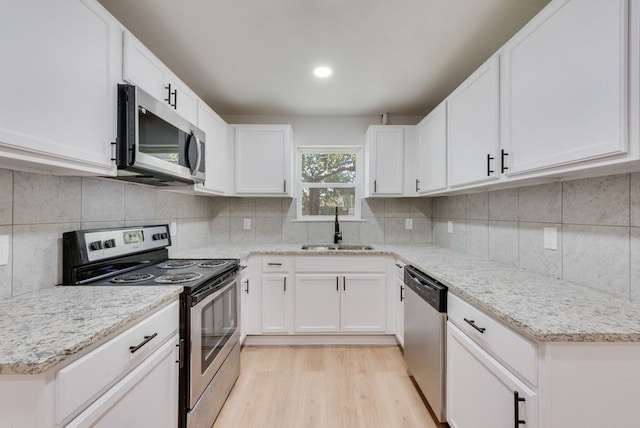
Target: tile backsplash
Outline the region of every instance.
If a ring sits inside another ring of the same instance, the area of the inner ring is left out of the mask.
[[[0,265],[0,299],[55,285],[62,281],[62,234],[67,231],[81,229],[131,225],[176,222],[178,233],[171,251],[208,244],[210,240],[211,198],[195,196],[103,179],[41,175],[0,169],[0,235],[9,235],[9,259],[7,265]]]
[[[433,198],[433,243],[440,246],[610,292],[622,297],[640,300],[640,181],[640,173],[634,173],[561,182],[511,189]],[[544,228],[557,229],[557,250],[545,249],[544,244]],[[453,226],[452,234],[447,231],[449,220]]]
[[[485,192],[433,198],[371,198],[362,200],[362,222],[341,222],[344,242],[401,244],[422,244],[429,243],[610,292],[634,300],[640,300],[640,173],[634,173]],[[175,222],[179,231],[169,252],[216,243],[284,243],[329,242],[333,236],[333,222],[301,222],[295,220],[295,200],[287,198],[244,198],[195,196],[120,182],[91,178],[48,176],[0,169],[0,234],[9,236],[9,264],[0,266],[0,299],[51,286],[62,281],[61,237],[63,232],[78,229]],[[544,228],[554,228],[557,232],[557,250],[544,249]],[[413,229],[405,229],[406,219],[412,219]],[[244,229],[245,218],[250,222],[250,229]]]
[[[303,222],[295,220],[296,214],[295,200],[288,198],[214,198],[212,202],[212,240],[216,243],[299,243],[309,242],[322,243],[333,241],[334,222]],[[431,199],[398,198],[394,199],[371,199],[362,199],[362,221],[353,222],[341,221],[340,225],[344,242],[350,242],[414,244],[431,242]],[[405,229],[405,220],[412,218],[413,225],[412,229]],[[245,218],[250,222],[250,229],[243,229]]]

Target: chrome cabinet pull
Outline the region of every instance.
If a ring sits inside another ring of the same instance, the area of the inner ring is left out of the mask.
[[[416,185],[415,189],[417,193],[420,189],[420,180],[418,179],[416,179]]]
[[[287,286],[287,279],[285,276],[283,279],[284,292],[286,292]]]
[[[475,329],[481,333],[484,333],[486,330],[487,329],[483,327],[479,327],[476,325],[474,320],[470,320],[466,318],[464,318],[464,321],[470,325]]]
[[[248,294],[249,292],[249,280],[248,277],[245,281],[246,285],[245,293]]]
[[[282,263],[267,263],[268,266],[282,266]]]
[[[129,349],[131,353],[135,353],[137,351],[150,341],[157,336],[157,333],[153,333],[153,334],[148,336],[144,336],[144,340],[137,345],[135,346],[130,346]]]
[[[403,302],[404,298],[404,286],[401,285],[400,288],[400,301]]]
[[[374,193],[377,193],[377,180],[374,180]]]
[[[336,276],[336,291],[339,292],[339,278],[340,277]]]
[[[343,277],[343,291],[346,291],[346,277]]]

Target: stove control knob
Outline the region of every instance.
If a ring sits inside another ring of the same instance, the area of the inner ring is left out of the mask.
[[[152,239],[153,241],[162,239],[161,233],[155,233],[157,234],[153,234]]]
[[[161,233],[162,239],[168,239],[168,233],[164,232],[166,233]]]
[[[116,247],[116,243],[114,239],[111,239],[104,241],[104,247],[107,248],[112,248]]]
[[[102,249],[102,242],[100,241],[94,241],[89,244],[89,249],[93,251]]]

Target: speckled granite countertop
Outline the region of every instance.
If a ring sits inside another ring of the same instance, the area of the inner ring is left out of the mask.
[[[99,341],[114,332],[142,317],[154,309],[175,298],[182,290],[182,286],[158,286],[142,287],[130,286],[108,287],[71,286],[69,287],[53,287],[12,298],[0,300],[0,374],[36,374],[41,373],[72,355]]]
[[[541,342],[640,342],[640,303],[611,296],[606,293],[576,284],[481,259],[431,245],[411,246],[375,245],[374,251],[309,251],[300,249],[301,244],[252,244],[246,245],[214,245],[181,252],[177,257],[227,257],[242,258],[252,254],[313,255],[330,254],[375,254],[396,255],[409,264],[413,264],[448,286],[450,291],[488,313],[526,336]]]

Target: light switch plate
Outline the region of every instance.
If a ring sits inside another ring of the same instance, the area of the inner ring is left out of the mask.
[[[7,235],[0,235],[0,266],[3,266],[8,264],[9,247],[9,236]]]
[[[405,229],[413,229],[413,220],[412,218],[409,218],[405,219]]]
[[[251,219],[249,218],[245,218],[243,223],[243,227],[246,231],[247,230],[251,229]]]
[[[553,227],[544,227],[544,248],[551,250],[557,250],[557,228]]]
[[[448,233],[453,233],[453,225],[452,221],[448,221],[447,224],[447,229]]]

